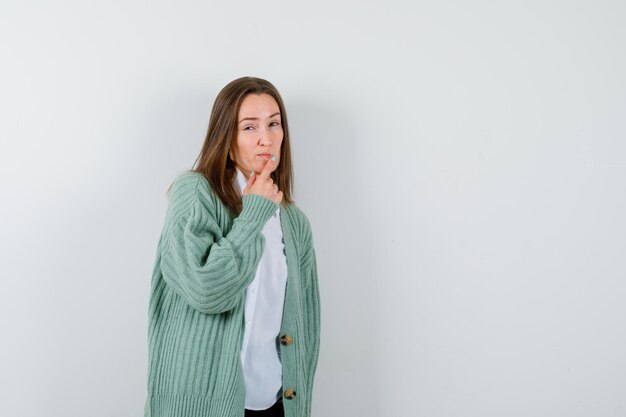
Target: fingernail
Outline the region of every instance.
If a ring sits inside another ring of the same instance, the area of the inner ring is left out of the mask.
[[[276,156],[274,155],[273,154],[271,158],[274,162],[276,160]]]
[[[253,176],[254,175],[254,171],[250,171],[250,176]]]

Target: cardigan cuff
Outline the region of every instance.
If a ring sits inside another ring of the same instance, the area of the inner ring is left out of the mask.
[[[239,217],[243,220],[258,222],[264,226],[267,221],[269,220],[273,213],[280,207],[272,201],[265,197],[257,194],[248,194],[243,196],[242,201],[242,210]]]

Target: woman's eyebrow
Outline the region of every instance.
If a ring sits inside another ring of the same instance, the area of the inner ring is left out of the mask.
[[[257,120],[260,118],[254,117],[247,117],[242,119],[237,123],[240,123],[246,120]],[[273,117],[277,115],[280,115],[280,112],[276,112],[268,117],[268,119]]]

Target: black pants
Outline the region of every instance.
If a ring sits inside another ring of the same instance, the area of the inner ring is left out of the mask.
[[[253,410],[245,409],[245,417],[284,417],[284,412],[282,398],[281,396],[274,405],[269,408],[265,410]]]

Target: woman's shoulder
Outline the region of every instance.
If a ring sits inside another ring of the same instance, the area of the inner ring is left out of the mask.
[[[302,242],[306,242],[310,240],[312,234],[311,225],[308,217],[303,210],[294,204],[290,204],[289,207],[290,216],[295,232]]]
[[[201,173],[196,171],[185,171],[176,175],[173,183],[172,190],[183,191],[191,191],[195,192],[204,190],[208,188],[208,181],[205,176]]]
[[[171,188],[169,197],[172,204],[187,206],[191,205],[193,200],[199,200],[204,203],[203,205],[209,205],[213,199],[213,193],[207,178],[202,173],[194,171],[186,171],[178,174],[175,178]]]
[[[299,248],[300,268],[303,269],[309,266],[314,258],[315,244],[310,220],[303,210],[292,203],[289,207],[289,212],[293,231]]]
[[[178,174],[175,178],[171,188],[172,192],[176,191],[177,193],[190,194],[195,194],[199,193],[207,195],[212,194],[212,190],[206,177],[202,173],[195,171],[186,171]]]

